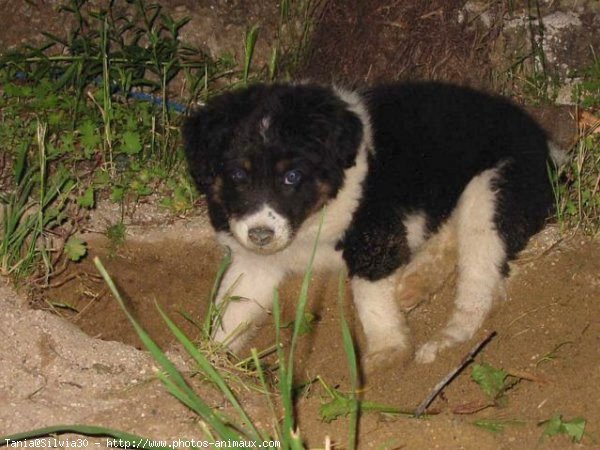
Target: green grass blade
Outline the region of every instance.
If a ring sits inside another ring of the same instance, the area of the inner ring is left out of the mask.
[[[231,265],[232,259],[231,251],[228,250],[220,265],[214,282],[211,289],[209,303],[209,308],[205,318],[203,329],[206,338],[211,338],[214,326],[219,324],[215,317],[219,312],[215,303],[217,299],[218,291],[225,273],[230,265]]]
[[[255,47],[258,36],[259,26],[255,24],[247,32],[245,36],[244,48],[245,52],[243,78],[244,84],[248,84],[249,74],[250,70]]]
[[[260,358],[256,348],[251,348],[251,357],[256,367],[256,368],[262,388],[265,393],[273,421],[273,425],[276,432],[277,437],[281,438],[282,434],[281,429],[277,420],[278,415],[275,409],[275,406],[272,399],[270,390],[267,384],[262,366],[260,363]]]
[[[302,449],[303,445],[300,435],[295,432],[295,423],[293,391],[293,372],[294,368],[293,359],[308,297],[308,288],[312,275],[312,269],[325,214],[325,208],[323,208],[315,241],[303,280],[295,315],[294,326],[287,362],[281,343],[281,338],[280,334],[282,326],[281,321],[281,315],[278,291],[274,290],[273,314],[275,322],[276,332],[276,345],[279,362],[279,389],[284,409],[283,428],[283,441],[285,448]]]
[[[155,302],[156,307],[172,333],[176,338],[184,347],[190,356],[192,356],[202,371],[204,372],[211,382],[217,386],[234,408],[239,415],[241,420],[249,426],[252,432],[252,438],[257,439],[263,439],[262,435],[254,426],[251,420],[239,402],[231,389],[223,378],[208,360],[196,347],[176,324],[170,319],[157,302]]]
[[[157,363],[161,366],[168,376],[170,391],[180,393],[177,397],[195,412],[201,416],[217,433],[221,438],[234,440],[238,440],[241,438],[239,434],[227,426],[202,399],[197,396],[171,361],[166,356],[148,334],[137,322],[128,310],[116,286],[108,273],[102,264],[98,257],[95,257],[94,263],[112,292],[118,303],[134,327],[140,339]]]
[[[292,394],[292,386],[287,374],[287,367],[285,353],[281,344],[281,312],[278,292],[275,288],[273,296],[274,297],[273,308],[273,315],[275,323],[275,333],[277,354],[279,363],[279,372],[278,387],[281,398],[284,411],[282,432],[283,442],[283,450],[291,448],[290,443],[292,440],[292,431],[294,427],[294,414]]]
[[[351,383],[350,406],[350,415],[349,434],[348,449],[352,450],[356,448],[358,431],[358,422],[360,410],[360,403],[356,393],[358,388],[358,368],[357,357],[351,332],[346,319],[344,310],[346,274],[343,270],[340,274],[338,286],[338,299],[340,311],[341,322],[343,342],[344,347],[350,372]]]
[[[288,382],[291,386],[293,382],[293,372],[294,354],[303,320],[308,297],[308,290],[312,276],[312,270],[316,253],[318,247],[318,243],[325,215],[325,208],[323,208],[321,212],[320,220],[315,240],[309,261],[304,275],[297,305],[293,331],[288,358],[288,366],[287,370]]]
[[[132,434],[108,428],[96,426],[73,424],[75,425],[57,425],[33,430],[26,432],[0,437],[0,447],[4,445],[9,446],[11,442],[15,442],[47,436],[53,434],[74,433],[89,436],[106,437],[115,439],[125,441],[129,444],[129,448],[146,449],[171,450],[171,447],[165,446],[157,446],[155,441]]]

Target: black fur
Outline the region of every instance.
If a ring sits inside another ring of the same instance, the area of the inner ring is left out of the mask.
[[[552,207],[552,195],[547,176],[548,147],[546,134],[525,112],[504,99],[487,95],[465,88],[434,83],[379,86],[365,92],[374,133],[375,158],[371,160],[363,200],[343,245],[350,272],[375,280],[386,276],[408,260],[410,254],[402,238],[402,215],[414,211],[424,211],[427,215],[429,231],[434,233],[443,221],[448,218],[467,183],[477,174],[504,163],[497,186],[501,193],[497,207],[496,224],[506,246],[509,257],[514,257],[524,246],[531,235],[541,228]]]

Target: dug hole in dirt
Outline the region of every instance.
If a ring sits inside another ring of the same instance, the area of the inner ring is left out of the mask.
[[[198,419],[165,390],[154,374],[156,364],[142,348],[137,335],[99,277],[91,258],[99,256],[123,293],[132,312],[181,369],[193,374],[194,368],[184,356],[157,312],[155,301],[194,339],[199,333],[195,323],[203,319],[213,281],[224,252],[216,246],[205,217],[178,219],[150,213],[153,224],[134,225],[140,217],[128,216],[128,236],[120,248],[97,232],[85,234],[90,256],[53,281],[56,287],[45,293],[41,310],[29,310],[26,299],[5,286],[0,286],[0,436],[61,423],[83,423],[113,427],[158,440],[199,439],[203,437]],[[551,225],[534,240],[513,266],[506,299],[497,303],[493,313],[473,341],[443,353],[433,364],[393,368],[374,375],[360,394],[363,400],[412,411],[450,370],[458,365],[476,341],[493,330],[498,334],[475,359],[503,369],[520,379],[495,405],[470,377],[470,366],[455,378],[429,408],[432,414],[422,420],[363,410],[359,431],[359,448],[416,449],[495,449],[600,447],[600,354],[600,242],[575,235],[562,236]],[[298,75],[324,81],[341,81],[351,85],[408,77],[448,79],[491,87],[487,81],[492,70],[486,38],[496,30],[464,29],[451,21],[463,1],[390,2],[382,7],[373,1],[331,1],[316,32],[314,54]],[[308,309],[317,319],[312,331],[300,337],[295,381],[301,384],[319,377],[343,394],[350,391],[350,379],[341,337],[337,274],[317,274],[312,281]],[[303,390],[297,406],[302,434],[310,448],[323,447],[327,435],[338,449],[347,443],[348,418],[340,417],[327,424],[320,418],[319,409],[330,398],[317,381]],[[451,278],[438,293],[407,315],[416,345],[423,342],[444,323],[453,300],[454,284]],[[558,414],[566,421],[579,417],[586,419],[586,432],[581,444],[573,444],[568,436],[543,437],[543,422]],[[236,392],[259,428],[268,428],[273,420],[263,395],[234,384]],[[301,279],[289,280],[281,291],[285,323],[292,319]],[[220,394],[197,377],[191,378],[196,390],[208,403],[227,412],[231,408]],[[347,291],[345,310],[359,349],[365,344]],[[251,344],[261,349],[274,344],[274,326],[267,322]],[[542,117],[547,127],[561,132],[562,118]],[[107,221],[91,227],[101,231],[118,219],[118,214],[108,215]],[[106,440],[89,438],[89,448],[106,448]],[[490,428],[504,426],[504,431],[490,432]],[[569,143],[573,129],[563,141]]]

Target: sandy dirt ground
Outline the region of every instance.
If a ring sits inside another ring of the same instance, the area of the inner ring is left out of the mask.
[[[361,391],[362,399],[412,411],[439,380],[461,361],[476,340],[493,330],[498,334],[475,359],[525,378],[508,391],[500,405],[493,405],[471,378],[471,367],[457,376],[429,408],[434,413],[424,420],[365,411],[360,422],[360,448],[482,448],[489,449],[577,447],[566,437],[543,438],[541,422],[561,413],[566,421],[580,416],[587,420],[586,434],[579,446],[598,447],[600,408],[597,398],[600,381],[600,242],[577,236],[560,236],[555,227],[547,227],[513,265],[506,299],[498,302],[491,317],[473,341],[443,353],[432,365],[419,365],[413,362],[375,374]],[[150,358],[139,350],[140,342],[88,259],[77,266],[38,302],[38,306],[69,304],[78,312],[61,310],[62,318],[47,311],[25,309],[21,300],[5,287],[1,290],[3,331],[0,378],[2,403],[11,407],[0,409],[1,432],[11,433],[57,423],[92,423],[114,426],[146,436],[164,439],[201,435],[197,420],[164,391],[154,378]],[[116,248],[102,236],[89,235],[90,256],[100,256],[144,327],[176,359],[184,370],[188,370],[154,306],[158,301],[192,338],[198,336],[198,328],[187,319],[201,320],[222,252],[214,243],[203,219],[157,226],[135,227],[123,247]],[[313,331],[301,337],[295,379],[300,384],[321,377],[328,385],[348,393],[350,379],[341,337],[337,274],[316,275],[312,281],[308,310],[318,318]],[[297,403],[301,430],[310,448],[322,447],[326,436],[343,448],[347,438],[348,419],[342,417],[327,424],[319,418],[319,406],[329,398],[319,382],[312,383]],[[407,314],[415,343],[423,342],[443,324],[451,306],[454,284],[451,278],[437,294]],[[271,421],[262,395],[236,387],[242,401],[264,427]],[[284,321],[291,320],[301,280],[292,278],[282,289]],[[274,344],[274,326],[267,322],[251,344],[259,349]],[[364,340],[348,294],[345,309],[360,350]],[[223,398],[211,388],[200,384],[197,390],[217,408],[225,407]],[[503,432],[493,433],[474,425],[483,419],[508,423]]]

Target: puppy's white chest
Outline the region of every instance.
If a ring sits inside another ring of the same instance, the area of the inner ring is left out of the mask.
[[[315,244],[315,237],[303,235],[296,237],[288,247],[281,251],[273,254],[257,254],[245,248],[234,238],[230,235],[225,233],[219,233],[218,238],[221,243],[229,247],[232,251],[234,260],[248,267],[261,267],[286,273],[302,273],[307,269]],[[334,250],[336,242],[320,240],[317,246],[313,266],[314,270],[339,270],[344,264],[341,251]]]

